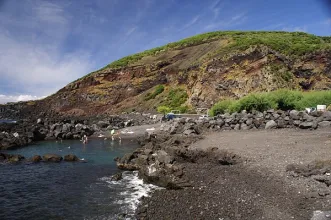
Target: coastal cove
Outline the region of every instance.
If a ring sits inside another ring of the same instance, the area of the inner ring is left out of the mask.
[[[119,172],[114,161],[114,157],[121,157],[126,153],[131,152],[139,146],[135,141],[127,139],[121,142],[101,139],[92,139],[85,145],[81,142],[77,140],[57,141],[43,141],[26,147],[8,151],[3,151],[3,153],[20,154],[28,158],[34,155],[42,155],[48,153],[54,153],[63,156],[69,154],[73,154],[87,162],[62,162],[58,163],[46,162],[34,163],[22,162],[11,164],[0,164],[0,171],[1,175],[0,182],[0,207],[1,205],[0,219],[4,220],[7,219],[117,219],[121,216],[132,217],[137,206],[139,198],[156,187],[145,184],[137,178],[137,173],[131,172],[124,172],[120,181],[112,181],[111,176]]]

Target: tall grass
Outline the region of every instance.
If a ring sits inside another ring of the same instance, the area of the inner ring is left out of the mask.
[[[223,100],[215,104],[210,110],[211,117],[213,116],[227,112],[230,113],[236,112],[240,112],[243,110],[250,112],[254,110],[260,111],[264,111],[269,109],[290,110],[294,109],[299,110],[303,110],[308,107],[315,107],[319,104],[327,105],[327,106],[331,104],[331,91],[313,91],[305,92],[282,89],[267,93],[256,93],[248,95],[240,99],[236,100],[226,99],[228,100]]]

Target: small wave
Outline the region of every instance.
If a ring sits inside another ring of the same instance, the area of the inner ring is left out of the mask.
[[[118,181],[111,181],[111,177],[104,177],[99,180],[108,182],[110,188],[115,188],[119,189],[118,195],[118,199],[114,202],[119,205],[121,205],[122,210],[121,211],[127,215],[127,219],[132,219],[139,204],[140,200],[143,196],[148,197],[150,193],[157,189],[163,189],[151,184],[144,184],[142,179],[139,179],[137,171],[131,172],[127,171],[122,173],[122,180]]]

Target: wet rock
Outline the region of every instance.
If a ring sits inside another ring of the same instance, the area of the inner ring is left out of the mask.
[[[21,155],[8,155],[7,157],[7,161],[10,162],[17,162],[21,161],[25,159],[25,157]]]
[[[270,129],[277,128],[277,123],[273,120],[271,120],[267,122],[265,128],[266,129]]]
[[[43,157],[43,161],[50,162],[59,162],[63,160],[63,159],[60,155],[52,154],[45,154]]]
[[[111,177],[111,181],[118,181],[122,179],[123,179],[121,171],[120,173],[115,174]]]
[[[71,154],[67,155],[64,156],[64,161],[71,162],[76,162],[81,160],[75,155]]]
[[[30,161],[36,163],[42,161],[42,157],[39,155],[34,155],[33,157],[29,159]]]

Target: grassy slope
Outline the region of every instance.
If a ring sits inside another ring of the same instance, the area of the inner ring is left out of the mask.
[[[99,71],[109,68],[115,69],[118,68],[122,68],[131,65],[145,57],[150,56],[154,56],[161,52],[182,49],[186,47],[197,45],[204,43],[222,39],[229,40],[231,43],[222,48],[218,52],[228,53],[243,50],[255,45],[264,45],[285,55],[295,57],[304,55],[312,52],[327,49],[325,50],[331,49],[331,37],[322,37],[300,32],[288,32],[278,31],[274,32],[260,31],[249,31],[245,32],[241,31],[217,31],[197,35],[175,42],[128,56],[122,58],[111,63],[106,66],[75,81],[77,81]]]
[[[331,49],[331,37],[320,37],[313,35],[300,32],[250,32],[228,31],[225,32],[219,31],[217,32],[213,32],[201,34],[159,47],[139,53],[125,57],[111,63],[103,68],[121,68],[136,62],[146,56],[152,56],[160,52],[176,49],[180,49],[191,46],[224,38],[232,40],[232,43],[227,46],[223,52],[227,52],[239,50],[244,50],[254,45],[264,45],[269,47],[286,55],[293,56],[299,56],[319,50],[324,49]]]

